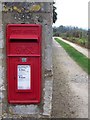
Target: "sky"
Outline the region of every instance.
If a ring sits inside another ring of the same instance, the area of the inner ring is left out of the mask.
[[[68,26],[76,26],[80,28],[88,29],[88,4],[89,0],[55,0],[56,4],[55,2],[55,6],[57,7],[56,13],[57,11],[58,17],[57,15],[57,20],[55,24],[52,25],[57,27],[61,25]]]

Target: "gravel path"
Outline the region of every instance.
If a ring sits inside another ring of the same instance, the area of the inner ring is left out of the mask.
[[[53,101],[52,118],[88,118],[88,77],[87,73],[82,70],[68,55],[65,51],[59,44],[54,41],[53,42],[53,61],[54,77],[53,94]]]
[[[90,58],[90,50],[87,49],[76,44],[68,41],[64,39],[63,39],[60,37],[56,37],[54,38],[58,38],[66,43],[67,43],[73,47],[80,52],[86,56]]]

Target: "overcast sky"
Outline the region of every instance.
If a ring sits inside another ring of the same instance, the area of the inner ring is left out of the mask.
[[[58,26],[62,25],[67,26],[76,26],[87,29],[88,27],[88,4],[89,0],[55,0],[56,4],[54,5],[57,7],[57,11],[56,9],[58,16],[57,16],[58,18],[55,24],[54,25],[54,26]]]

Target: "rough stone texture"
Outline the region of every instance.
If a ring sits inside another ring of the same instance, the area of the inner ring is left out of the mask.
[[[23,15],[26,15],[26,13],[39,12],[40,13],[41,12],[45,12],[43,13],[47,12],[48,13],[49,12],[50,13],[52,9],[51,6],[52,2],[51,4],[48,2],[42,3],[44,2],[38,2],[32,3],[34,2],[29,3],[25,2],[21,3],[23,2],[13,2],[13,4],[10,2],[3,4],[3,11],[7,12],[8,10],[12,12],[15,11],[22,14],[23,12]],[[24,9],[22,9],[23,6]]]
[[[39,110],[37,106],[33,105],[26,105],[26,108],[24,105],[20,106],[16,105],[18,106],[15,106],[12,112],[19,115],[28,114],[38,114],[39,112]]]
[[[3,75],[4,71],[4,67],[0,66],[0,87],[1,87],[3,83],[3,79],[4,73]]]
[[[0,48],[3,48],[4,47],[3,43],[4,45],[3,38],[2,34],[3,35],[2,31],[1,30],[0,35]]]
[[[17,2],[31,2],[31,0],[0,0],[0,2],[14,2],[12,1]],[[42,0],[32,0],[32,2],[42,2]],[[53,0],[43,0],[43,2],[53,2]]]
[[[0,86],[1,93],[0,98],[2,101],[2,105],[3,107],[2,112],[2,117],[8,119],[13,118],[15,117],[16,119],[22,117],[34,117],[38,118],[47,117],[45,116],[49,117],[51,116],[52,100],[52,89],[53,79],[52,62],[52,3],[42,3],[43,6],[41,7],[40,11],[35,12],[35,11],[28,13],[23,13],[23,14],[16,11],[9,11],[5,12],[5,11],[2,12],[3,28],[3,33],[1,30],[0,35],[0,82],[1,88]],[[8,104],[7,99],[7,86],[6,69],[6,48],[6,37],[5,39],[6,31],[6,24],[11,23],[15,24],[16,23],[23,23],[23,22],[28,24],[41,24],[42,26],[42,90],[41,88],[42,94],[41,103],[38,105],[14,105]],[[23,4],[22,2],[21,5]],[[29,4],[30,6],[30,3]]]
[[[1,11],[2,5],[0,1],[0,118],[1,120],[2,112],[2,100],[4,96],[2,93],[3,87],[3,79],[4,81],[3,76],[3,74],[4,70],[3,72],[4,68],[2,65],[3,58],[2,49],[4,47],[3,42],[4,44],[3,40],[2,27],[2,12]]]
[[[51,102],[52,98],[52,83],[53,85],[52,80],[50,81],[51,80],[47,80],[45,83],[45,87],[44,92],[45,90],[44,102],[45,100],[44,105],[44,110],[43,115],[45,115],[49,116],[51,112],[51,108],[52,106]]]

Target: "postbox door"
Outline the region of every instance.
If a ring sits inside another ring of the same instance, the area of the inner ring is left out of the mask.
[[[8,74],[10,75],[9,86],[8,92],[10,93],[8,97],[9,103],[28,103],[26,104],[31,103],[39,103],[40,101],[40,80],[41,72],[40,74],[41,66],[40,67],[41,58],[39,57],[30,57],[24,58],[26,57],[21,57],[19,58],[15,57],[11,59],[10,58],[9,67],[9,72]],[[27,59],[27,62],[23,62],[23,59]],[[10,64],[11,62],[12,64],[12,65]]]

